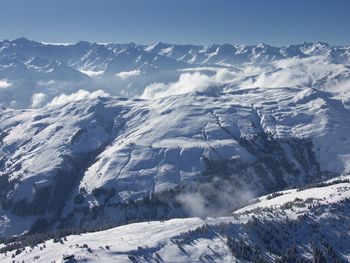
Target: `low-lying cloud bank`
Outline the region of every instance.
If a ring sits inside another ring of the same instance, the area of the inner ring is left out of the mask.
[[[145,99],[160,98],[172,95],[176,95],[183,94],[195,91],[202,91],[209,87],[221,85],[230,82],[236,76],[236,72],[230,70],[226,68],[212,68],[204,70],[206,71],[211,71],[211,74],[206,73],[202,73],[204,69],[200,68],[198,72],[190,72],[195,70],[193,69],[189,70],[189,72],[182,73],[179,77],[178,81],[174,82],[166,83],[154,83],[146,87],[141,97]]]
[[[344,65],[331,63],[328,58],[322,57],[313,57],[302,59],[286,59],[263,66],[247,65],[239,69],[235,68],[222,68],[206,67],[181,70],[182,73],[177,82],[161,83],[154,83],[146,87],[141,97],[145,99],[159,98],[174,95],[184,94],[195,91],[202,91],[211,86],[218,86],[229,83],[232,87],[249,88],[261,87],[266,88],[291,87],[298,87],[296,86],[315,88],[325,91],[340,93],[346,93],[350,92],[349,88],[350,78],[350,71],[348,67]]]
[[[31,107],[34,108],[39,108],[45,106],[45,105],[47,101],[47,95],[46,95],[43,93],[35,93],[34,95],[33,93],[32,99],[32,103]]]
[[[87,94],[108,94],[127,97],[140,97],[144,99],[156,99],[168,96],[188,93],[198,91],[203,91],[210,87],[217,87],[227,84],[226,89],[250,88],[260,87],[265,88],[292,87],[308,87],[330,92],[342,98],[348,100],[350,92],[350,68],[346,65],[333,63],[323,56],[301,59],[287,59],[264,65],[244,65],[240,68],[234,67],[202,67],[181,69],[170,73],[159,71],[156,76],[139,70],[134,70],[116,73],[108,76],[104,73],[94,80],[97,82],[82,83],[68,82],[47,79],[38,81],[31,86],[21,82],[5,79],[0,79],[0,105],[18,108],[39,108],[44,106],[48,103],[57,104],[73,98],[87,98]],[[84,73],[97,76],[103,72],[86,72]],[[83,88],[90,91],[82,91]]]
[[[37,93],[33,94],[31,101],[32,100],[31,108],[40,108],[46,106],[54,106],[61,105],[76,101],[87,99],[94,99],[99,97],[103,97],[110,96],[109,94],[101,90],[96,90],[98,91],[91,92],[84,90],[80,90],[74,93],[68,94],[64,93],[58,96],[57,96],[50,100],[48,96],[46,94],[42,93]]]
[[[94,99],[100,97],[105,97],[110,95],[101,90],[96,90],[98,91],[91,92],[84,90],[79,90],[78,92],[70,94],[63,94],[52,99],[47,105],[49,106],[53,106],[65,104],[76,101],[87,99]]]
[[[123,80],[125,80],[131,77],[139,76],[141,73],[141,71],[139,70],[131,70],[133,71],[128,71],[116,73],[115,76]]]
[[[82,71],[82,73],[87,75],[88,76],[94,78],[92,77],[97,77],[103,75],[104,73],[104,71],[100,71],[86,70],[80,70],[81,73]]]

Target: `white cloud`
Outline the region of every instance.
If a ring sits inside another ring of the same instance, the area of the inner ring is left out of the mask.
[[[277,62],[265,67],[253,66],[247,66],[240,69],[234,68],[226,68],[204,67],[180,70],[182,73],[177,82],[163,83],[154,83],[146,87],[141,97],[147,99],[158,98],[173,95],[183,94],[195,91],[204,90],[209,87],[216,86],[220,86],[224,84],[229,84],[233,87],[240,87],[244,88],[261,87],[271,88],[280,87],[311,86],[313,80],[321,80],[332,74],[340,74],[345,71],[344,66],[340,66],[332,64],[328,64],[321,58],[314,58],[312,59],[290,59]],[[327,85],[335,86],[335,83],[327,81]]]
[[[263,87],[267,88],[286,87],[292,87],[301,86],[314,87],[323,90],[333,89],[333,88],[343,77],[347,79],[349,78],[348,69],[343,65],[333,64],[328,62],[327,58],[321,57],[311,57],[313,58],[297,59],[287,59],[276,62],[265,68],[249,68],[243,69],[241,81],[236,83],[242,88],[251,87]],[[340,78],[336,76],[342,76]]]
[[[32,99],[32,103],[31,107],[34,108],[39,108],[44,106],[47,99],[47,96],[43,93],[35,93],[34,95],[33,93]]]
[[[195,91],[200,91],[212,86],[220,85],[231,82],[233,80],[237,73],[225,68],[216,68],[214,74],[208,75],[200,72],[188,73],[184,73],[179,76],[179,80],[177,82],[165,83],[154,83],[146,87],[141,97],[145,99],[158,98],[164,97],[172,95],[176,95],[188,93]],[[199,71],[203,70],[200,67]]]
[[[183,192],[176,196],[175,198],[190,215],[194,217],[205,217],[223,213],[247,203],[250,200],[256,197],[256,194],[252,191],[248,189],[239,189],[233,184],[231,180],[222,179],[214,176],[213,180],[203,183],[199,183],[190,188],[190,192]],[[217,186],[221,184],[221,188]],[[218,189],[222,189],[219,192]]]
[[[165,97],[171,95],[175,95],[187,93],[198,90],[201,90],[207,88],[213,84],[213,80],[210,76],[196,72],[194,73],[185,73],[181,74],[178,81],[165,84],[166,83],[154,83],[146,87],[141,97],[146,99],[157,98]]]
[[[177,82],[163,83],[154,83],[147,86],[144,91],[141,97],[146,99],[159,98],[174,95],[183,94],[208,88],[214,86],[220,86],[224,84],[228,84],[227,89],[236,88],[240,87],[245,88],[261,87],[268,88],[284,87],[311,86],[323,90],[341,93],[348,93],[349,87],[349,71],[346,66],[330,63],[327,58],[319,57],[302,59],[287,59],[272,63],[265,67],[250,65],[245,66],[241,68],[228,68],[204,67],[185,69],[179,71],[182,72]]]
[[[176,198],[177,201],[182,204],[184,209],[189,212],[191,216],[203,217],[208,215],[211,211],[208,207],[207,201],[204,196],[200,193],[199,192],[195,192],[193,193],[187,193],[178,195]]]
[[[137,76],[141,74],[141,71],[139,70],[134,70],[130,71],[120,72],[115,74],[116,76],[117,77],[123,80],[125,80],[131,77]]]
[[[90,77],[96,77],[100,76],[104,74],[104,71],[100,71],[84,70],[80,70],[80,72],[82,72],[84,74],[88,75]]]
[[[48,102],[48,106],[52,106],[66,104],[70,102],[77,101],[85,99],[92,99],[100,97],[105,97],[110,95],[101,90],[98,90],[94,92],[90,92],[85,90],[79,90],[78,92],[70,94],[63,94],[54,98],[49,104]]]
[[[0,89],[5,89],[11,87],[12,83],[8,82],[6,79],[2,79],[1,81],[0,79]]]

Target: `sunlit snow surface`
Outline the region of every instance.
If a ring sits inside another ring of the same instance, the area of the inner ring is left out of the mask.
[[[0,114],[0,128],[3,132],[1,151],[4,165],[1,173],[17,183],[10,195],[15,201],[25,199],[31,203],[36,189],[53,183],[57,173],[63,169],[70,169],[71,159],[86,153],[94,153],[93,158],[83,169],[77,186],[74,186],[71,199],[78,193],[78,189],[84,187],[89,195],[98,187],[113,188],[117,191],[116,201],[124,201],[140,198],[152,192],[160,192],[197,179],[205,168],[203,157],[212,159],[227,160],[238,157],[247,164],[256,158],[244,147],[238,143],[239,138],[249,138],[261,132],[269,133],[278,138],[307,138],[313,140],[315,153],[323,171],[341,173],[349,171],[350,145],[350,113],[340,100],[333,98],[330,94],[309,88],[266,88],[238,89],[234,86],[227,85],[220,88],[214,87],[206,91],[168,97],[156,100],[136,100],[107,97],[102,93],[80,94],[68,96],[41,109],[23,110],[2,110]],[[22,229],[14,222],[3,225],[3,234],[20,233],[28,227],[29,222]],[[65,213],[69,213],[72,200],[66,203]],[[91,207],[95,204],[93,200],[86,199]],[[32,221],[31,217],[26,217],[22,222]]]
[[[74,255],[79,262],[231,262],[236,259],[227,245],[227,237],[243,238],[247,244],[254,246],[261,246],[260,254],[267,262],[272,262],[280,256],[271,252],[258,237],[256,233],[245,227],[247,223],[255,221],[275,224],[277,230],[280,225],[287,224],[287,228],[296,229],[285,243],[297,245],[298,254],[312,260],[312,248],[309,242],[321,243],[322,238],[330,242],[341,260],[350,260],[350,240],[348,234],[350,230],[348,223],[350,212],[348,204],[350,195],[350,182],[343,181],[350,177],[342,177],[340,182],[327,186],[307,189],[298,191],[294,189],[283,191],[281,195],[268,200],[264,197],[257,199],[255,204],[234,212],[232,217],[198,219],[200,218],[175,219],[163,222],[146,222],[127,225],[99,232],[78,235],[68,236],[64,244],[54,243],[51,239],[44,243],[46,247],[41,250],[43,243],[31,249],[27,247],[22,253],[15,257],[16,261],[32,262],[36,260],[42,262],[60,262],[65,255]],[[12,262],[11,257],[12,253],[8,251],[7,256],[1,253],[0,258],[3,262]],[[312,224],[317,225],[317,229],[311,229]],[[299,220],[306,217],[307,223]],[[198,227],[207,226],[203,229],[198,231]],[[309,208],[313,206],[319,208],[315,210]],[[328,234],[332,234],[330,240]],[[84,248],[85,243],[88,247]],[[196,229],[197,231],[189,232]]]
[[[264,44],[254,46],[236,45],[215,45],[209,46],[158,44],[147,46],[132,44],[100,44],[84,42],[66,45],[43,44],[23,39],[0,42],[0,176],[8,179],[1,194],[4,201],[0,211],[0,236],[17,235],[28,231],[38,217],[59,219],[71,217],[73,226],[96,226],[124,223],[134,219],[147,218],[141,205],[130,212],[118,208],[129,202],[201,181],[208,170],[207,161],[244,165],[245,177],[239,173],[233,186],[237,194],[228,199],[228,193],[222,193],[229,209],[240,195],[248,199],[264,191],[262,186],[282,181],[286,184],[270,186],[280,189],[306,182],[319,181],[350,172],[350,93],[349,47],[335,47],[322,43],[306,43],[284,47],[274,47]],[[43,252],[36,248],[30,253],[21,253],[16,259],[26,261],[40,255],[40,262],[59,260],[66,253],[100,262],[133,260],[140,262],[157,257],[159,261],[172,262],[176,259],[183,262],[200,261],[232,262],[234,256],[226,244],[226,236],[245,236],[255,244],[261,244],[254,236],[254,231],[243,226],[253,215],[275,222],[278,227],[289,219],[297,220],[311,208],[312,223],[319,224],[334,232],[327,232],[338,242],[340,231],[349,231],[348,226],[329,218],[342,217],[338,209],[348,218],[348,183],[302,191],[287,190],[275,198],[261,197],[259,202],[235,212],[234,217],[215,219],[175,219],[164,222],[148,222],[119,227],[104,232],[72,237],[63,245],[48,243]],[[229,233],[217,231],[217,235],[192,236],[193,240],[180,247],[174,237],[207,223],[216,224],[222,221],[229,222]],[[11,211],[15,205],[32,204],[41,189],[51,189],[50,206],[39,211]],[[312,248],[308,244],[321,237],[309,233],[310,229],[302,224],[295,240],[301,253],[310,258]],[[251,168],[258,159],[262,167],[271,165],[272,169],[285,165],[270,159],[279,159],[280,152],[288,163],[279,173],[259,174]],[[202,215],[197,192],[179,196],[173,196],[173,200],[191,199],[190,215]],[[107,200],[96,196],[96,189],[113,190],[114,194]],[[343,257],[348,257],[349,240],[345,239],[343,247],[337,246]],[[293,164],[297,170],[303,164],[307,169],[293,175],[287,171]],[[103,213],[92,220],[89,213],[99,207],[103,207]],[[165,212],[155,205],[151,210],[157,219]],[[76,247],[76,243],[88,243],[93,252]],[[258,155],[264,145],[271,147],[270,152]],[[313,203],[321,205],[320,211],[313,211]],[[85,196],[81,204],[75,200],[80,194]],[[179,216],[174,209],[168,218]],[[269,261],[277,257],[274,253],[270,251]],[[306,242],[302,237],[304,229],[308,234]],[[290,144],[296,138],[301,145]],[[266,141],[259,140],[263,134]]]

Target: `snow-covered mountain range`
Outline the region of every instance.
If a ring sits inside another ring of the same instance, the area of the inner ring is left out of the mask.
[[[68,243],[57,249],[57,243],[48,245],[48,250],[26,249],[17,258],[38,257],[45,261],[45,254],[49,249],[58,260],[66,253],[94,260],[110,256],[116,260],[169,262],[171,255],[182,261],[230,262],[235,258],[242,261],[285,261],[291,256],[307,259],[314,257],[336,258],[340,261],[349,259],[349,251],[337,244],[342,235],[336,233],[340,229],[349,231],[345,223],[348,217],[349,205],[348,177],[341,176],[350,173],[350,48],[330,46],[324,43],[306,43],[284,47],[274,47],[264,44],[254,46],[236,45],[215,45],[209,46],[164,44],[147,45],[79,42],[75,44],[47,44],[21,38],[12,41],[4,40],[0,44],[0,235],[5,238],[24,234],[28,238],[42,238],[52,231],[84,231],[117,227],[107,231],[68,238]],[[111,237],[122,234],[132,240],[140,231],[155,238],[144,243],[140,240],[133,244]],[[174,220],[118,227],[132,222],[170,219]],[[103,236],[113,239],[102,249],[95,246]],[[217,219],[202,219],[209,216],[230,216]],[[93,247],[81,247],[81,243],[94,243]],[[332,224],[328,231],[315,230]],[[297,234],[292,242],[288,240],[295,230]],[[273,229],[271,238],[267,236],[267,229]],[[310,234],[306,239],[299,228]],[[311,240],[325,240],[311,245]],[[73,247],[71,240],[80,244]]]
[[[63,93],[71,93],[76,92],[80,89],[95,91],[100,89],[112,95],[127,97],[140,96],[148,85],[154,88],[154,83],[173,83],[200,72],[206,76],[216,76],[215,81],[220,83],[230,81],[236,73],[240,72],[242,84],[258,85],[287,86],[304,85],[315,88],[324,85],[333,85],[345,82],[349,87],[349,79],[350,47],[331,46],[325,43],[306,43],[281,47],[275,47],[265,44],[260,44],[255,46],[223,44],[204,47],[199,45],[181,45],[158,43],[154,45],[118,44],[109,43],[105,44],[93,43],[81,41],[75,44],[51,44],[32,41],[25,38],[20,38],[11,41],[5,40],[0,42],[0,105],[19,108],[40,107]],[[220,70],[220,75],[215,74]]]

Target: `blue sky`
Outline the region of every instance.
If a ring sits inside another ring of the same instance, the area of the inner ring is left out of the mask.
[[[262,42],[277,45],[281,45],[306,41],[322,41],[339,45],[350,44],[350,0],[210,0],[61,0],[0,0],[0,39],[12,39],[22,36],[39,41],[52,42],[75,42],[79,40],[84,40],[100,42],[122,42],[150,43],[159,42],[208,44],[213,43],[239,43],[254,44]]]

